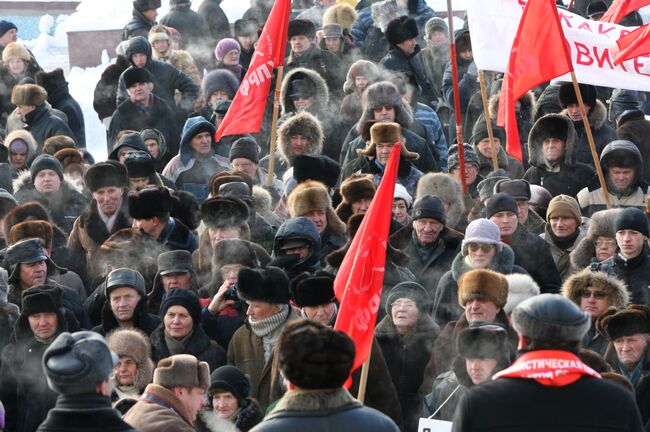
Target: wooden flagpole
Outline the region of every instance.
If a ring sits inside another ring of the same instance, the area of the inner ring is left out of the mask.
[[[269,151],[268,183],[268,186],[272,186],[273,182],[275,163],[275,150],[276,146],[277,124],[279,112],[281,84],[283,76],[283,64],[277,67],[277,75],[275,85],[275,90],[272,119],[271,130],[271,139]]]
[[[582,97],[575,73],[574,71],[570,71],[575,93],[578,101],[580,112],[587,137],[599,180],[603,193],[606,205],[608,209],[611,209],[611,203],[609,198],[609,194],[606,183],[600,163],[598,154],[596,150],[595,143],[587,116]]]
[[[448,23],[450,38],[450,58],[452,69],[452,76],[454,104],[456,132],[458,147],[460,175],[460,179],[464,194],[467,193],[468,187],[465,180],[465,168],[464,143],[462,135],[461,107],[460,100],[458,78],[458,69],[456,55],[456,49],[454,35],[453,21],[452,0],[447,0],[448,19]]]
[[[363,404],[364,402],[367,384],[370,360],[372,352],[372,344],[366,360],[364,363],[363,362],[361,373],[359,388],[358,395],[357,399]]]
[[[489,113],[488,100],[485,81],[484,72],[483,70],[479,70],[479,76],[480,86],[483,104],[484,116],[485,116],[487,129],[490,145],[492,155],[491,156],[493,168],[493,171],[497,171],[499,169],[497,156],[497,152],[495,152],[493,142],[494,144],[494,136],[492,127],[491,118]]]

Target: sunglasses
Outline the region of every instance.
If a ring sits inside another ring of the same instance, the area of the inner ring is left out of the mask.
[[[470,243],[469,242],[468,247],[470,251],[475,252],[479,250],[479,249],[486,253],[491,251],[493,247],[493,245],[492,244],[478,243]]]
[[[594,291],[582,290],[580,293],[581,298],[585,298],[586,299],[592,297],[592,296],[597,299],[602,299],[606,297],[607,297],[607,293],[603,291]]]

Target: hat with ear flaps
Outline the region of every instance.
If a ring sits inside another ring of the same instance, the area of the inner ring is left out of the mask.
[[[323,14],[322,21],[323,26],[330,24],[337,24],[341,26],[344,31],[349,31],[356,20],[358,15],[354,7],[348,4],[342,3],[337,3],[327,8]]]
[[[108,347],[112,351],[119,357],[131,357],[137,364],[137,371],[134,384],[138,389],[143,390],[147,384],[151,383],[153,378],[154,365],[151,359],[151,346],[148,337],[138,329],[118,329],[107,335],[106,340]]]
[[[402,134],[401,126],[397,123],[392,122],[388,123],[372,121],[368,121],[366,124],[370,126],[368,130],[369,136],[366,147],[363,149],[357,149],[357,153],[362,155],[376,157],[376,145],[379,143],[393,143],[401,142],[400,155],[403,159],[417,160],[419,158],[419,154],[409,151],[406,147],[406,141]]]
[[[175,387],[208,389],[210,385],[210,374],[208,362],[200,361],[194,356],[187,354],[178,354],[163,359],[159,361],[154,372],[153,383],[164,387],[170,389]]]
[[[418,27],[416,21],[406,16],[402,16],[389,22],[385,32],[385,36],[387,40],[391,45],[395,46],[407,40],[418,38]]]
[[[357,131],[362,134],[365,123],[370,120],[374,120],[374,109],[381,106],[390,106],[394,108],[395,112],[395,122],[406,128],[410,127],[413,122],[413,114],[411,109],[408,105],[403,103],[401,94],[395,84],[389,81],[379,81],[367,86],[362,95],[362,113],[357,125]]]
[[[332,206],[332,201],[326,186],[320,182],[309,180],[297,185],[288,197],[288,207],[290,216],[295,217],[304,216],[313,211],[322,211],[326,213],[327,224],[336,234],[344,234],[346,228],[344,224],[336,213]]]
[[[623,310],[619,310],[614,307],[610,307],[604,314],[599,317],[596,323],[596,328],[599,333],[611,342],[621,337],[637,334],[650,334],[650,306],[635,304],[637,305],[630,305]]]
[[[575,268],[583,269],[589,266],[592,259],[596,254],[595,241],[600,237],[607,237],[615,240],[615,222],[617,215],[623,210],[620,208],[597,211],[593,214],[590,219],[586,235],[577,243],[570,255],[571,265]]]
[[[336,209],[336,213],[342,221],[346,223],[352,214],[352,210],[351,205],[356,202],[362,199],[372,199],[376,192],[376,186],[372,175],[366,174],[353,174],[341,183],[340,192],[343,199]]]

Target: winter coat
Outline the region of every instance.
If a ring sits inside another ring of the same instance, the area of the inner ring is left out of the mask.
[[[608,185],[608,192],[610,203],[613,208],[630,207],[636,207],[643,211],[646,209],[646,196],[648,192],[648,184],[643,177],[644,171],[644,166],[641,153],[633,143],[629,142],[618,142],[612,146],[606,147],[601,154],[600,161],[603,171],[603,175]],[[630,160],[634,159],[636,161],[635,174],[635,178],[626,191],[622,192],[618,192],[610,185],[609,176],[609,168],[612,166],[608,163],[611,155],[615,152],[618,154],[624,151],[629,155]],[[577,195],[577,199],[582,211],[583,216],[587,217],[591,217],[595,212],[607,209],[603,190],[597,177],[594,177],[586,188],[582,189]]]
[[[88,203],[89,199],[82,192],[77,184],[71,179],[64,175],[59,192],[51,195],[46,195],[37,191],[31,179],[31,173],[25,170],[14,183],[14,196],[19,203],[23,204],[29,201],[38,201],[46,208],[51,218],[52,223],[64,230],[66,234],[70,232],[76,219],[78,218]]]
[[[116,62],[108,66],[103,72],[94,90],[93,103],[93,107],[97,114],[100,120],[111,116],[117,108],[117,88],[120,76],[130,65],[129,60],[122,56],[117,55]]]
[[[526,172],[523,178],[531,184],[539,185],[545,188],[554,196],[565,194],[575,198],[580,190],[587,186],[596,173],[591,166],[575,161],[574,156],[575,131],[569,118],[560,114],[548,114],[536,122],[531,129],[528,142],[530,168]],[[564,160],[560,162],[558,171],[550,171],[546,165],[542,151],[543,139],[547,129],[566,129]]]
[[[200,325],[195,324],[192,335],[184,344],[185,348],[183,354],[189,354],[194,356],[200,361],[208,362],[211,371],[226,364],[226,352],[215,342],[210,340]],[[150,338],[152,349],[152,357],[155,363],[162,359],[172,355],[168,349],[164,334],[165,333],[164,324],[160,324],[157,329],[152,332]]]
[[[56,401],[56,405],[49,411],[46,420],[38,427],[37,432],[69,432],[73,431],[98,432],[137,432],[132,427],[122,420],[119,413],[112,409],[110,398],[97,394],[83,394],[71,396],[60,394]]]
[[[385,316],[377,326],[375,330],[375,336],[385,359],[394,385],[397,390],[403,417],[403,430],[408,431],[415,430],[418,420],[422,397],[431,386],[434,376],[425,376],[425,369],[430,357],[436,339],[439,333],[439,328],[425,311],[421,310],[414,328],[404,336],[399,336],[391,316]]]
[[[421,284],[429,292],[429,300],[432,306],[440,278],[447,272],[459,251],[462,238],[456,233],[451,231],[445,227],[440,233],[436,242],[428,247],[423,248],[419,243],[414,229],[412,223],[407,226],[392,234],[389,239],[391,245],[408,255],[410,259],[407,266],[413,273],[416,277],[417,282]]]
[[[405,73],[413,76],[417,81],[420,88],[420,99],[423,103],[432,104],[433,101],[437,101],[439,96],[435,91],[432,85],[428,80],[424,71],[423,59],[420,55],[421,51],[419,45],[416,45],[415,51],[411,56],[406,56],[402,50],[395,46],[391,47],[388,53],[383,57],[379,63],[388,70]]]
[[[131,42],[127,50],[127,58],[130,58],[133,52],[144,52],[148,58],[147,62],[144,67],[151,73],[154,78],[154,86],[153,93],[163,99],[174,111],[180,117],[181,113],[183,121],[188,113],[193,111],[199,92],[199,87],[189,76],[175,68],[173,65],[152,59],[151,47],[146,40],[138,39],[135,43]],[[117,103],[118,105],[128,98],[126,87],[124,81],[124,74],[121,74],[118,82]],[[181,98],[178,104],[175,103],[175,92],[177,89],[181,94]],[[168,143],[170,153],[175,154],[176,148],[174,148],[173,143]]]
[[[617,126],[616,132],[619,138],[623,140],[628,140],[634,143],[639,149],[643,159],[648,159],[650,156],[650,121],[646,119],[644,113],[640,110],[625,116],[620,120]],[[649,182],[650,179],[650,163],[644,165],[644,179]]]
[[[19,315],[19,310],[17,306],[11,303],[0,303],[0,353],[10,342],[15,323]],[[0,367],[1,365],[1,358],[0,360]]]
[[[335,100],[339,100],[343,97],[342,88],[345,80],[346,72],[343,62],[333,54],[328,51],[319,49],[316,45],[312,44],[308,50],[298,57],[291,51],[285,59],[285,73],[289,73],[293,70],[300,67],[310,69],[318,73],[326,82],[330,93],[330,97]]]
[[[497,160],[499,168],[504,170],[506,172],[506,176],[512,179],[519,179],[523,177],[524,171],[522,164],[519,160],[507,154],[503,147],[498,147]],[[492,159],[486,157],[476,148],[476,144],[473,145],[479,160],[479,174],[484,177],[488,176],[493,170],[493,166]]]
[[[154,128],[162,133],[166,143],[174,143],[178,142],[180,137],[176,128],[174,113],[165,101],[156,95],[152,95],[153,99],[153,105],[144,113],[137,104],[128,99],[119,104],[111,119],[108,134],[108,142],[116,142],[118,133],[123,130],[131,130],[140,131],[144,129]]]
[[[212,36],[212,40],[216,43],[222,39],[232,37],[228,18],[220,5],[223,0],[204,0],[200,5],[198,9],[198,14],[205,19],[207,25]]]
[[[600,156],[602,151],[607,144],[617,139],[616,133],[612,127],[607,124],[607,109],[603,103],[597,100],[596,105],[592,108],[587,116],[590,126],[596,148],[596,152]],[[595,166],[582,119],[573,122],[576,133],[574,145],[574,155],[576,161],[588,165],[593,168]],[[560,114],[568,115],[566,109]]]
[[[322,267],[326,266],[325,258],[331,253],[337,250],[345,245],[346,241],[346,236],[344,232],[334,232],[329,224],[325,229],[320,236],[321,240],[320,259],[320,263]]]
[[[438,325],[444,326],[451,321],[457,319],[460,315],[464,314],[464,310],[458,303],[458,281],[462,274],[474,269],[465,261],[465,257],[459,252],[452,261],[451,268],[440,277],[435,293],[433,308],[433,317]],[[496,253],[487,267],[489,269],[505,275],[515,273],[527,273],[524,269],[515,264],[515,255],[513,250],[509,246],[504,245],[502,251]]]
[[[524,168],[528,168],[528,147],[527,145],[537,106],[534,93],[531,90],[519,98],[520,108],[516,113],[516,120],[522,152],[522,160]],[[500,94],[493,94],[489,100],[489,109],[490,117],[496,121],[498,116],[499,106]],[[482,98],[480,92],[475,94],[475,102],[481,105],[476,107],[478,112],[483,113]],[[500,90],[502,81],[498,80],[492,84],[496,86],[493,91]],[[501,145],[505,150],[506,143],[502,141]]]
[[[191,1],[181,2],[171,3],[169,13],[160,20],[161,24],[174,28],[181,33],[183,49],[187,50],[202,68],[206,67],[211,64],[213,58],[212,53],[218,40],[212,38],[212,32],[205,19],[206,15],[201,15],[190,9]],[[229,30],[229,24],[225,27]]]
[[[625,259],[618,253],[606,260],[602,263],[605,268],[610,269],[620,279],[627,285],[630,296],[630,304],[643,304],[650,305],[650,272],[650,257],[646,246],[638,256],[628,260]]]
[[[545,240],[549,247],[554,261],[559,272],[562,281],[566,280],[573,272],[570,261],[570,255],[575,249],[579,243],[586,235],[586,229],[580,225],[578,228],[578,235],[572,244],[568,248],[563,248],[558,245],[551,234],[552,231],[549,223],[547,224],[545,232],[540,235],[541,238]]]
[[[131,227],[131,221],[125,211],[120,209],[112,230],[109,232],[106,226],[100,217],[97,207],[97,202],[93,199],[87,205],[80,216],[74,222],[67,244],[72,254],[74,254],[80,262],[83,262],[88,271],[88,274],[92,277],[99,275],[102,271],[99,254],[99,248],[112,234],[122,229]]]
[[[142,398],[125,414],[123,420],[139,432],[194,432],[193,422],[184,403],[170,390],[156,384],[149,384],[146,388]]]
[[[341,173],[341,178],[344,179],[356,173],[373,174],[375,184],[379,185],[383,176],[385,168],[379,165],[374,158],[359,154],[356,159],[352,160],[345,165]],[[397,176],[397,182],[406,188],[407,192],[412,196],[415,196],[417,184],[423,173],[412,164],[409,160],[401,159],[399,165]]]
[[[507,243],[512,249],[515,255],[515,264],[521,267],[537,282],[540,287],[541,293],[559,293],[562,284],[561,277],[551,253],[549,245],[541,238],[537,235],[530,233],[519,223],[518,226],[511,238]]]
[[[53,114],[51,108],[45,102],[35,108],[35,110],[29,113],[25,116],[26,130],[30,132],[38,144],[39,153],[42,150],[45,140],[50,137],[57,135],[64,135],[69,137],[75,139],[74,133],[69,128],[65,121]]]
[[[256,401],[247,396],[246,403],[243,407],[239,407],[239,410],[234,419],[228,420],[220,418],[214,411],[210,403],[207,404],[205,409],[200,412],[197,418],[195,428],[197,432],[248,432],[263,420],[264,415]]]
[[[355,399],[348,391],[340,387],[333,389],[301,391],[295,390],[286,393],[273,410],[261,423],[250,431],[253,432],[283,432],[326,431],[347,431],[353,429],[357,432],[399,432],[397,426],[385,415],[374,409],[366,407]]]
[[[447,421],[451,422],[457,406],[460,400],[466,392],[469,386],[464,383],[460,385],[455,366],[454,369],[443,373],[437,376],[433,384],[431,393],[427,394],[424,399],[421,417],[430,417],[438,410],[437,414],[432,418],[436,420]],[[465,362],[463,358],[462,365],[465,368]],[[472,384],[470,379],[469,384]]]
[[[48,96],[47,100],[50,104],[52,108],[57,109],[66,114],[67,118],[67,123],[74,136],[75,142],[77,147],[86,148],[85,129],[85,124],[82,110],[78,102],[70,95],[68,83],[64,79],[56,83],[56,88],[48,90]]]
[[[4,348],[1,355],[0,382],[0,398],[5,407],[6,419],[5,431],[12,432],[34,432],[45,418],[49,410],[55,405],[57,394],[48,387],[46,378],[42,365],[42,357],[48,346],[36,340],[29,324],[27,316],[21,315],[16,322],[13,335],[15,341]],[[57,334],[67,331],[71,332],[78,331],[79,327],[75,318],[67,310],[60,309],[57,313],[58,323]]]
[[[19,83],[20,79],[11,74],[7,66],[0,60],[0,124],[4,129],[8,116],[12,113],[16,107],[11,101],[12,88]],[[32,61],[27,62],[27,66],[23,76],[34,79],[37,72],[42,71],[32,54]],[[1,45],[0,48],[0,57],[3,50]]]
[[[413,116],[415,121],[421,123],[427,133],[426,134],[430,139],[427,140],[431,150],[441,171],[448,172],[447,158],[448,160],[448,145],[443,126],[436,112],[430,106],[417,102],[413,110]]]
[[[634,386],[636,403],[638,407],[643,424],[647,424],[650,419],[650,360],[646,350],[646,352],[641,360],[641,372],[636,384],[631,384]],[[617,354],[612,342],[610,342],[603,357],[612,368],[614,372],[621,374],[622,365],[619,364]]]
[[[452,321],[447,323],[436,340],[433,348],[431,361],[428,367],[430,369],[433,367],[435,371],[435,376],[452,369],[454,360],[457,358],[458,354],[457,340],[460,332],[469,327],[469,323],[463,311],[456,321]],[[510,326],[508,318],[502,308],[497,314],[494,322],[503,325],[507,329],[509,341],[512,353],[516,352],[516,348],[518,343],[518,337],[514,329]]]
[[[157,315],[149,314],[146,305],[146,299],[142,298],[138,303],[134,311],[133,320],[133,327],[139,330],[148,336],[150,336],[154,330],[160,326],[162,320]],[[119,324],[110,306],[110,302],[107,298],[102,309],[102,321],[100,325],[96,326],[91,330],[104,336],[120,328]]]
[[[427,79],[431,84],[436,94],[442,97],[442,87],[443,75],[447,65],[450,60],[450,48],[448,43],[438,47],[428,46],[428,42],[424,41],[427,46],[421,50],[420,55],[424,68],[424,72]]]
[[[236,331],[233,336],[228,347],[227,354],[228,364],[237,367],[247,374],[251,382],[251,396],[258,401],[262,410],[265,411],[270,403],[274,401],[272,394],[272,387],[279,387],[279,372],[277,362],[274,351],[266,362],[264,359],[263,339],[254,334],[248,321]],[[286,324],[299,318],[298,314],[290,307],[286,321],[280,325],[284,327]]]
[[[153,59],[168,63],[172,65],[177,69],[185,73],[200,87],[201,81],[201,75],[195,60],[190,54],[190,53],[184,50],[175,50],[169,47],[166,52],[162,53],[152,49],[152,57]],[[202,100],[203,96],[199,93],[199,100]]]
[[[479,84],[476,75],[471,75],[467,73],[469,67],[473,60],[469,61],[461,58],[457,54],[458,79],[458,83],[461,112],[465,113],[469,105],[470,98],[475,92],[479,90]],[[453,87],[451,62],[449,62],[446,67],[443,76],[442,88],[444,101],[453,107],[454,103]]]
[[[585,376],[571,384],[560,387],[543,385],[532,379],[503,378],[486,382],[469,390],[460,401],[455,414],[453,432],[496,431],[511,432],[524,430],[534,432],[550,430],[561,432],[574,432],[578,430],[601,431],[641,431],[643,426],[632,395],[620,385],[606,380]]]
[[[156,23],[156,21],[151,21],[146,18],[138,9],[133,8],[132,12],[132,16],[131,20],[127,23],[123,30],[122,40],[128,40],[137,36],[141,36],[147,38],[150,30]]]

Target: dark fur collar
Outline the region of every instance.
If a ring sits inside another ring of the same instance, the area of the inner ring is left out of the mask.
[[[120,209],[115,223],[112,232],[108,232],[106,226],[100,218],[97,208],[97,202],[93,199],[84,210],[80,216],[79,226],[86,231],[88,235],[97,245],[101,245],[109,238],[111,234],[121,229],[131,227],[131,223],[129,219],[122,209]]]

